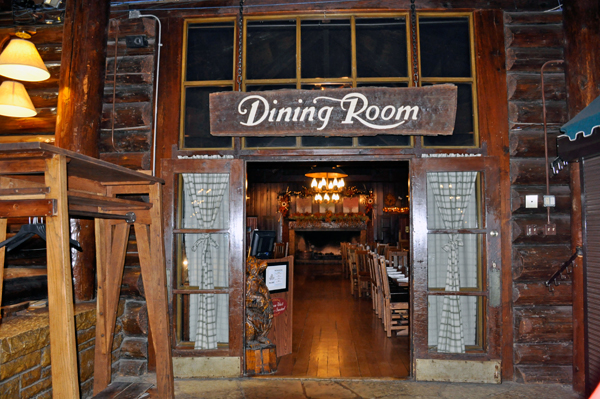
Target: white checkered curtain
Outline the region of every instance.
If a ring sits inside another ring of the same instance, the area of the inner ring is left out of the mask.
[[[477,172],[431,172],[427,174],[428,186],[428,229],[453,229],[477,227],[477,212],[474,191]],[[428,234],[428,284],[430,288],[444,288],[445,291],[456,292],[462,287],[477,287],[478,273],[478,259],[477,236],[473,234]],[[476,337],[477,298],[453,295],[429,296],[429,318],[428,337],[429,345],[437,346],[438,352],[465,353],[465,343],[474,345]]]
[[[193,174],[183,174],[184,187],[183,212],[183,227],[190,229],[227,229],[229,225],[229,174]],[[188,263],[188,272],[189,284],[200,289],[212,289],[228,286],[228,257],[229,243],[228,234],[185,234],[184,239],[184,248]],[[190,340],[193,340],[195,349],[216,349],[218,342],[228,342],[228,296],[220,294],[192,294],[190,298],[189,327]]]

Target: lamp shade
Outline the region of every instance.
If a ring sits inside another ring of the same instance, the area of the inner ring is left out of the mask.
[[[321,178],[341,178],[349,176],[338,167],[313,167],[309,172],[305,174],[306,177]]]
[[[49,73],[34,44],[26,40],[16,38],[11,40],[6,48],[0,55],[0,75],[5,76],[11,79],[34,82],[46,80],[50,77]]]
[[[12,117],[30,117],[35,116],[37,112],[25,88],[22,83],[11,81],[4,81],[0,86],[0,115]]]

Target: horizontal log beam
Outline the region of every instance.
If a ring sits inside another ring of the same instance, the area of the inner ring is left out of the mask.
[[[506,51],[506,63],[507,71],[530,72],[539,72],[544,63],[551,60],[562,59],[564,58],[564,52],[562,48],[544,48],[540,49],[536,48],[508,48]],[[563,66],[559,64],[550,64],[545,70],[545,72],[563,72]]]
[[[528,129],[526,130],[511,130],[509,134],[509,142],[510,154],[512,158],[529,157],[543,158],[545,153],[544,146],[544,134],[542,129]],[[559,134],[558,126],[547,130],[548,132],[548,154],[551,159],[557,155],[556,143],[556,139]]]
[[[552,215],[550,222],[556,224],[557,235],[544,235],[540,234],[528,236],[527,233],[527,226],[535,225],[540,229],[547,223],[547,219],[545,215],[516,215],[512,221],[512,236],[513,244],[542,244],[546,245],[563,244],[570,242],[571,235],[570,226],[570,215]]]
[[[514,214],[546,214],[546,208],[543,204],[543,197],[546,193],[546,188],[542,186],[513,186],[511,193],[511,209]],[[550,194],[555,196],[556,206],[551,208],[551,214],[569,214],[571,209],[571,199],[569,186],[565,185],[561,186],[554,185],[550,187]],[[537,208],[525,208],[525,199],[526,195],[538,195]]]
[[[506,25],[519,24],[558,24],[562,23],[563,19],[562,14],[558,12],[506,12],[504,15],[505,23]]]
[[[573,356],[572,352],[573,346],[571,342],[564,342],[566,343],[552,344],[514,344],[515,354],[515,364],[536,364],[559,365],[570,365],[572,362]]]
[[[544,158],[512,158],[510,161],[510,170],[511,184],[516,185],[530,185],[545,186],[546,180],[545,178],[546,166]],[[560,173],[553,176],[550,170],[550,185],[568,185],[570,181],[568,173]]]
[[[517,307],[514,309],[515,327],[514,335],[516,343],[550,343],[571,342],[573,329],[572,320],[572,306],[559,306],[547,307],[531,307],[521,308]]]
[[[139,170],[141,169],[146,170],[150,169],[150,154],[146,152],[140,152],[136,153],[100,153],[100,159],[114,164],[130,168],[130,169]]]
[[[547,281],[552,275],[564,262],[570,258],[572,252],[569,243],[561,245],[518,246],[513,246],[512,253],[513,279],[516,281]]]
[[[570,282],[562,281],[560,285],[556,286],[552,284],[551,290],[542,282],[534,283],[536,282],[515,283],[513,286],[513,306],[538,305],[572,305],[572,288]]]
[[[509,103],[509,120],[513,123],[543,123],[543,110],[540,98],[540,102],[514,101]],[[568,121],[566,101],[546,101],[546,111],[547,123],[552,123],[563,124]]]
[[[572,366],[531,366],[519,365],[515,367],[515,377],[517,382],[529,384],[547,383],[570,384],[573,376]]]
[[[548,24],[535,26],[527,25],[509,25],[505,27],[505,43],[506,47],[534,48],[555,47],[564,47],[564,32],[562,28],[562,24],[549,25]]]
[[[512,101],[542,101],[541,84],[541,75],[537,74],[529,74],[513,73],[507,76],[508,99]],[[548,74],[544,73],[544,97],[548,101],[566,100],[566,90],[564,74],[560,73]]]

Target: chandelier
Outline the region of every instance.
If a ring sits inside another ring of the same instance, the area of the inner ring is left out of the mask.
[[[335,167],[314,167],[304,176],[313,178],[310,186],[312,191],[314,194],[314,201],[317,203],[337,203],[340,199],[340,193],[345,186],[344,177],[349,176],[339,168],[334,166]]]

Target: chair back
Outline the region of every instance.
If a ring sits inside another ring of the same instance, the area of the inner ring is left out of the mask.
[[[380,285],[380,279],[378,275],[378,267],[379,269],[378,260],[378,256],[375,252],[371,251],[369,251],[368,256],[368,262],[369,268],[371,275],[371,280],[373,284],[377,287],[381,286]]]
[[[390,296],[390,290],[387,272],[386,265],[386,260],[384,256],[378,256],[378,265],[380,273],[381,285],[381,290],[383,294],[384,299],[389,300]]]
[[[390,250],[388,254],[388,258],[390,266],[392,266],[406,274],[408,273],[408,252],[396,249],[394,250]]]
[[[369,270],[368,261],[368,251],[366,250],[357,250],[356,253],[356,260],[358,273],[360,273],[364,275],[366,274],[370,274]]]
[[[282,258],[287,257],[288,253],[288,242],[284,242],[286,243],[275,243],[274,245],[274,249],[273,254],[274,252],[274,258]]]
[[[352,271],[356,271],[356,253],[358,250],[358,246],[356,245],[350,244],[348,245],[347,246],[347,260],[349,265],[349,269]]]
[[[378,243],[376,247],[376,251],[377,255],[382,255],[386,257],[389,246],[389,244],[384,244]]]

